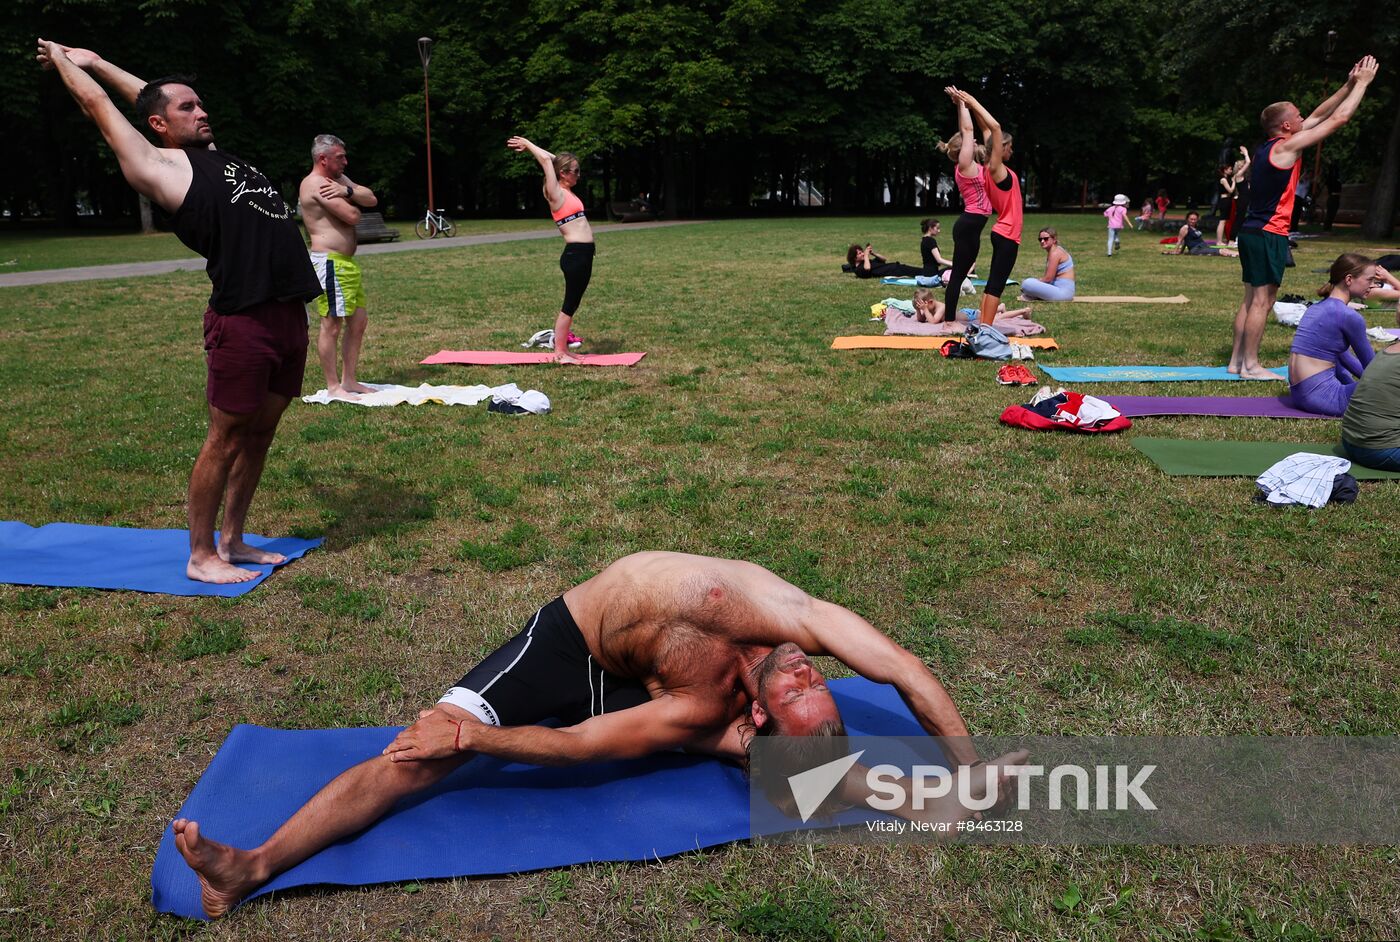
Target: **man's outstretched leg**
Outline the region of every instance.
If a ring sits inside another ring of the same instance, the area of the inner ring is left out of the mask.
[[[356,765],[329,782],[259,847],[246,850],[232,847],[202,835],[198,822],[179,818],[173,824],[177,849],[200,878],[203,910],[211,918],[218,918],[273,876],[306,859],[336,841],[356,833],[378,820],[401,798],[434,785],[473,755],[466,752],[440,759],[398,762],[381,755]],[[435,709],[456,718],[467,716],[466,712],[449,704],[439,704]]]
[[[246,517],[265,464],[266,457],[281,417],[290,401],[287,397],[268,392],[260,409],[249,418],[242,443],[228,475],[224,517],[218,547],[218,557],[230,563],[279,564],[287,560],[283,554],[264,551],[248,545],[243,539]]]
[[[217,552],[214,540],[214,525],[231,471],[242,450],[253,415],[226,412],[211,405],[209,409],[209,430],[191,474],[187,500],[187,519],[189,528],[190,556],[187,565],[187,577],[193,580],[217,584],[245,582],[258,576],[258,572],[234,566]]]

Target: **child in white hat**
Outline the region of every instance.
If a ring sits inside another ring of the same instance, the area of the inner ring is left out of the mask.
[[[1128,213],[1127,207],[1129,200],[1127,196],[1120,193],[1115,196],[1112,204],[1105,210],[1104,215],[1108,219],[1107,256],[1112,257],[1115,250],[1119,248],[1121,232],[1125,224]]]

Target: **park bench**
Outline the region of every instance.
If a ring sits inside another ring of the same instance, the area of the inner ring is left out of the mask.
[[[382,214],[377,212],[363,212],[359,221],[355,227],[357,243],[396,241],[400,236],[399,230],[387,226]]]
[[[619,221],[625,223],[657,220],[657,214],[651,210],[643,210],[638,208],[633,201],[615,201],[610,204],[611,215]]]

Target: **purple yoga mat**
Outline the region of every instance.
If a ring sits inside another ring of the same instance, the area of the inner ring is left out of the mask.
[[[1293,407],[1287,393],[1278,396],[1262,397],[1247,396],[1229,397],[1170,397],[1126,395],[1103,397],[1115,408],[1128,417],[1181,415],[1318,419],[1333,419],[1337,417],[1307,412]]]

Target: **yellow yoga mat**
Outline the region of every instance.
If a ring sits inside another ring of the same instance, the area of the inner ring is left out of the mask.
[[[958,335],[935,336],[879,335],[839,336],[832,341],[831,349],[841,350],[848,349],[903,349],[936,350],[949,340],[958,339]],[[1036,337],[1009,337],[1007,341],[1033,347],[1047,349],[1060,349],[1054,338],[1039,336]]]
[[[1145,303],[1168,304],[1182,304],[1190,302],[1188,297],[1181,295],[1166,297],[1120,296],[1077,296],[1071,300],[1077,303]]]

